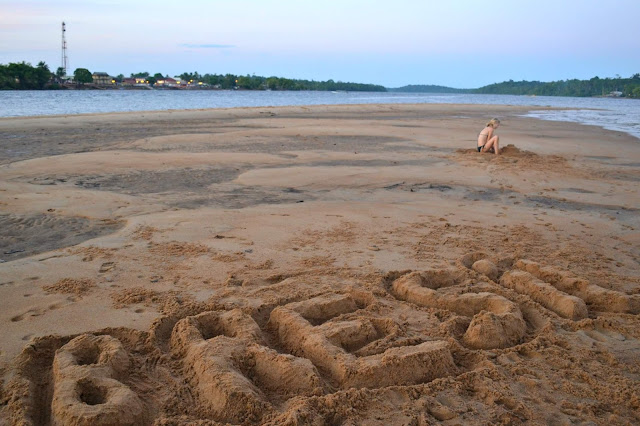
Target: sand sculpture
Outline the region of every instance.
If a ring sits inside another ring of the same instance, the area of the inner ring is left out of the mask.
[[[129,358],[120,341],[110,336],[99,336],[84,334],[72,340],[57,351],[53,363],[53,396],[51,406],[51,424],[56,425],[135,425],[145,422],[145,413],[139,397],[127,386],[119,381],[129,370]]]
[[[381,354],[359,357],[353,354],[360,349],[394,331],[395,326],[390,320],[362,318],[340,322],[335,325],[325,326],[326,322],[338,316],[354,312],[359,309],[356,301],[351,295],[329,295],[277,308],[271,313],[270,324],[275,330],[285,348],[310,359],[320,368],[327,372],[340,387],[376,387],[426,382],[453,373],[456,369],[445,341],[427,342],[411,347],[390,348]]]
[[[399,298],[422,306],[433,307],[442,307],[462,315],[473,317],[463,339],[464,343],[473,348],[482,349],[502,348],[512,346],[521,341],[525,333],[526,326],[519,308],[512,302],[501,296],[485,292],[460,294],[454,286],[455,282],[454,276],[446,271],[431,271],[410,273],[394,281],[392,287],[394,295]]]
[[[10,408],[19,424],[86,425],[132,425],[152,423],[160,400],[171,401],[170,389],[180,386],[171,377],[181,377],[194,399],[200,417],[233,424],[265,423],[320,424],[325,420],[322,415],[309,413],[298,403],[305,398],[324,397],[341,390],[372,389],[430,383],[440,378],[455,377],[469,369],[455,362],[450,341],[434,339],[410,344],[402,343],[403,327],[393,319],[376,313],[381,308],[379,296],[362,291],[347,293],[328,293],[306,300],[272,307],[267,321],[260,326],[249,312],[239,309],[207,311],[171,321],[169,317],[160,320],[151,334],[115,330],[63,339],[44,339],[29,346],[20,357],[21,373],[16,376],[9,387],[16,393]],[[463,292],[468,282],[461,270],[427,270],[407,273],[393,280],[389,288],[390,296],[419,306],[449,311],[468,319],[468,327],[460,337],[460,344],[480,353],[488,350],[514,347],[536,336],[516,302],[492,292]],[[582,318],[586,309],[575,311],[584,304],[581,298],[563,293],[565,289],[588,299],[603,294],[607,297],[592,305],[600,309],[634,311],[636,298],[591,285],[564,272],[526,260],[494,262],[478,254],[465,256],[462,261],[490,281],[527,296],[542,308],[573,321]],[[169,392],[142,390],[131,386],[132,361],[141,349],[153,361],[149,370],[171,382],[156,384],[158,390],[169,384]],[[51,353],[51,365],[42,367],[51,375],[30,376],[47,351]],[[446,407],[436,404],[430,409],[435,418],[448,419],[456,416]],[[45,386],[39,389],[36,382],[44,377]],[[45,389],[49,386],[53,390],[48,398]],[[167,344],[162,343],[162,334],[166,334]]]
[[[171,337],[171,345],[173,350],[182,356],[188,378],[196,390],[199,398],[205,409],[215,418],[231,422],[258,421],[274,409],[265,394],[268,390],[277,391],[285,398],[298,395],[309,396],[322,393],[322,383],[312,363],[307,359],[281,354],[265,346],[258,326],[252,318],[238,310],[225,312],[205,312],[196,316],[184,318],[176,324]],[[259,383],[262,389],[258,388],[255,383]]]

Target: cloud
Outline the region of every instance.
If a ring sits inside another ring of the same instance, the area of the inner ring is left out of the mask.
[[[233,45],[217,44],[185,44],[187,43],[179,45],[182,47],[200,49],[204,48],[207,49],[221,49],[233,48],[237,47]]]

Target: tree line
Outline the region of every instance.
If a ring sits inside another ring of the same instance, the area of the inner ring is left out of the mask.
[[[589,80],[574,79],[549,82],[531,81],[508,81],[492,84],[475,89],[457,89],[449,87],[432,85],[412,85],[387,90],[396,92],[453,93],[499,94],[549,96],[566,96],[585,97],[617,95],[627,97],[640,98],[640,72],[628,78],[617,76],[613,78],[603,78],[595,77]],[[345,82],[331,80],[321,81],[250,75],[243,76],[231,74],[200,74],[196,72],[185,72],[178,76],[181,80],[201,83],[208,86],[223,89],[265,90],[355,91],[363,91],[384,92],[388,89],[380,85]],[[34,90],[63,88],[61,84],[64,71],[60,66],[55,73],[50,71],[46,63],[41,61],[35,67],[25,61],[18,63],[0,64],[0,90]],[[79,68],[74,71],[74,81],[78,84],[92,83],[93,79],[90,71],[85,68]],[[166,77],[161,73],[151,74],[147,72],[131,73],[131,77],[143,77],[151,85]],[[122,73],[113,78],[118,82],[122,82],[125,78]]]
[[[34,67],[29,64],[24,62],[16,63],[10,63],[6,65],[0,64],[0,89],[37,90],[47,88],[52,78],[52,74],[47,65],[41,61]]]
[[[322,81],[283,78],[274,76],[270,77],[251,75],[244,76],[232,74],[201,74],[197,72],[185,72],[176,77],[183,81],[192,82],[200,82],[209,86],[224,89],[265,90],[284,90],[339,91],[367,91],[382,92],[388,90],[383,86],[379,85],[347,82],[335,82],[334,80]],[[168,77],[158,73],[152,75],[147,72],[142,72],[138,73],[132,73],[130,77],[145,78],[151,85],[157,81]],[[122,75],[118,75],[115,81],[122,81],[125,77]]]
[[[384,86],[372,84],[366,84],[360,83],[335,81],[331,79],[326,81],[321,81],[298,79],[292,79],[273,76],[267,77],[253,75],[215,74],[206,74],[202,75],[197,72],[192,73],[186,72],[179,75],[180,78],[187,81],[197,81],[223,89],[233,89],[235,88],[249,90],[290,90],[297,91],[301,90],[322,91],[359,91],[382,92],[387,90]]]
[[[568,96],[581,97],[608,96],[616,92],[619,96],[640,98],[640,73],[637,73],[628,78],[623,78],[619,76],[615,78],[604,78],[594,77],[589,80],[582,80],[574,79],[549,82],[529,81],[516,81],[510,80],[505,82],[488,85],[472,91],[472,93],[493,94],[503,94],[549,96]]]
[[[393,88],[387,89],[392,92],[415,93],[470,93],[472,89],[460,89],[437,85],[409,85],[397,88]]]
[[[251,75],[242,76],[231,74],[204,74],[184,72],[178,77],[183,81],[200,82],[208,86],[223,89],[268,90],[302,90],[325,91],[374,91],[379,92],[386,91],[386,88],[380,85],[335,81],[331,80],[321,81],[281,78],[283,77],[266,77]],[[64,71],[60,66],[54,74],[43,61],[35,67],[25,62],[18,63],[0,64],[0,90],[33,90],[62,88],[61,83],[64,76]],[[85,68],[79,68],[74,71],[74,81],[78,84],[93,83],[91,71]],[[131,77],[144,78],[150,86],[167,77],[160,72],[152,75],[148,72],[131,73]],[[126,78],[122,73],[114,77],[115,81],[120,83]]]
[[[595,77],[589,80],[582,80],[574,79],[549,82],[531,81],[515,81],[511,80],[492,84],[475,89],[457,89],[445,86],[423,85],[411,85],[392,89],[388,91],[399,92],[445,93],[505,94],[512,95],[549,96],[591,97],[606,96],[617,96],[635,98],[640,98],[640,73],[637,73],[628,78],[623,78],[619,76],[615,78],[603,78]]]

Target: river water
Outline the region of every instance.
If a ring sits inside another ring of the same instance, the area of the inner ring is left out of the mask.
[[[539,97],[503,95],[406,93],[378,92],[339,92],[293,91],[220,91],[198,90],[94,90],[80,91],[0,91],[0,117],[83,114],[90,113],[218,108],[338,104],[420,103],[491,104],[563,107],[571,110],[547,111],[531,111],[527,116],[548,120],[578,122],[584,124],[597,125],[607,129],[625,132],[640,138],[640,99],[605,98]]]

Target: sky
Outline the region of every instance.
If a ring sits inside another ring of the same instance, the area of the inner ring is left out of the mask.
[[[61,23],[65,21],[70,75],[77,67],[114,75],[148,71],[173,76],[186,72],[287,77],[302,79],[348,81],[396,87],[412,84],[430,84],[461,88],[473,88],[508,80],[532,80],[547,81],[630,76],[640,71],[640,0],[539,0],[535,1],[407,0],[382,1],[372,0],[210,0],[171,1],[157,0],[0,0],[0,64],[25,61],[34,64],[44,60],[54,72],[61,64]]]

